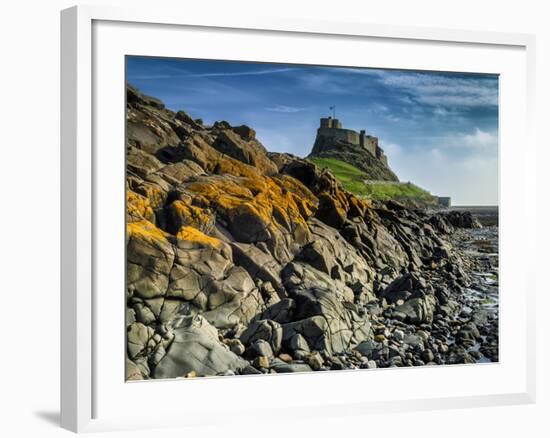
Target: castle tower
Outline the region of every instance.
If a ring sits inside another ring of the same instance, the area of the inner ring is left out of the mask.
[[[329,116],[329,117],[320,119],[320,128],[342,129],[342,125],[340,121]]]
[[[329,116],[328,118],[321,118],[320,121],[320,128],[332,128],[333,126],[333,121],[332,117]]]

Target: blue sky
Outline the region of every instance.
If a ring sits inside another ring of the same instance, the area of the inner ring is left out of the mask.
[[[438,195],[450,195],[455,205],[498,205],[498,77],[493,75],[314,66],[260,63],[192,60],[145,57],[127,57],[127,81],[147,94],[160,98],[172,110],[184,110],[195,118],[202,118],[208,125],[218,120],[225,120],[234,125],[247,124],[256,130],[259,139],[269,151],[289,152],[302,157],[308,155],[313,144],[320,117],[330,115],[329,107],[335,104],[337,117],[347,129],[365,129],[369,135],[377,136],[388,157],[390,165],[402,181],[411,181]]]

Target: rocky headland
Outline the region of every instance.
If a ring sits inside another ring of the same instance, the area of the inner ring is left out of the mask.
[[[287,154],[268,153],[249,126],[232,126],[222,121],[208,127],[183,111],[171,112],[158,100],[127,87],[127,376],[128,380],[294,372],[488,362],[498,360],[498,241],[495,227],[482,227],[470,212],[413,210],[393,201],[372,203],[347,192],[331,173],[310,161]]]

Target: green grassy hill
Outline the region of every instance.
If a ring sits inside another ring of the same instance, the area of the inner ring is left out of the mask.
[[[373,182],[365,183],[364,181],[370,179],[364,172],[350,164],[334,158],[327,158],[313,157],[308,159],[313,162],[318,166],[322,168],[328,168],[339,181],[341,182],[345,189],[361,197],[374,200],[388,200],[392,199],[407,203],[412,203],[424,205],[435,205],[437,202],[435,197],[425,190],[411,183]]]

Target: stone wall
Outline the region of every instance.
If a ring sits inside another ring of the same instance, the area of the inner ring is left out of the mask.
[[[333,149],[336,144],[341,143],[345,143],[357,146],[368,151],[371,155],[379,160],[384,166],[389,167],[387,158],[383,151],[379,146],[377,137],[371,136],[366,134],[365,130],[361,130],[359,133],[350,129],[343,129],[340,121],[331,117],[320,118],[320,126],[317,131],[317,135],[313,149],[311,154],[319,154],[326,150]]]
[[[331,145],[335,142],[342,141],[356,145],[359,145],[359,134],[355,131],[346,129],[324,128],[319,128],[317,134],[317,139],[322,140],[322,144]]]
[[[378,147],[378,138],[371,136],[367,135],[365,136],[364,145],[365,149],[369,151],[373,156],[376,156],[376,151]]]

